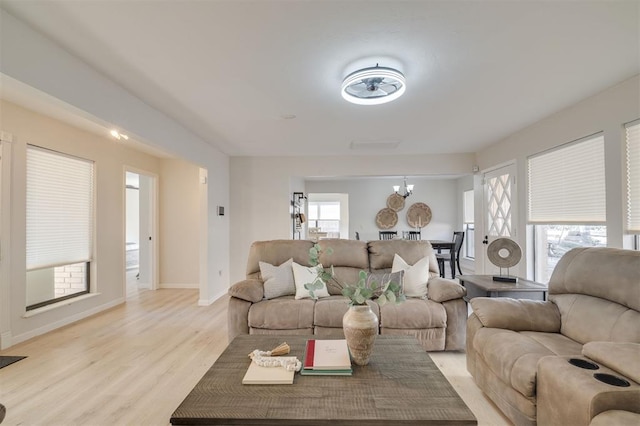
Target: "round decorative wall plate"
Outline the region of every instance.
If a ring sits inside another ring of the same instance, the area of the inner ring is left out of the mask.
[[[392,209],[387,207],[382,209],[377,213],[376,218],[376,223],[379,229],[383,229],[384,230],[393,228],[397,224],[398,218],[397,213]]]
[[[510,268],[518,264],[522,256],[522,251],[518,244],[514,241],[508,238],[498,238],[490,243],[487,249],[487,255],[489,260],[496,266],[500,268]]]
[[[415,203],[409,207],[406,218],[409,225],[414,228],[422,228],[428,225],[432,218],[432,214],[431,210],[427,204],[419,202]]]
[[[397,212],[403,209],[405,205],[405,198],[399,194],[397,193],[392,193],[387,199],[387,207]]]

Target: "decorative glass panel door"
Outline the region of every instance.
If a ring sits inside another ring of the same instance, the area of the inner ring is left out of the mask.
[[[486,249],[487,245],[497,238],[506,237],[516,240],[515,235],[516,224],[515,221],[517,217],[516,212],[517,200],[516,196],[515,175],[515,165],[511,164],[484,174],[484,198],[485,225],[483,242],[485,255],[484,258],[484,273],[488,274],[497,273],[499,269],[489,261],[486,256]]]

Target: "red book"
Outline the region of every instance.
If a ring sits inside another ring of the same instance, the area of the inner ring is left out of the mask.
[[[312,369],[313,367],[314,362],[315,346],[315,340],[307,340],[306,345],[306,353],[303,367],[308,369]]]

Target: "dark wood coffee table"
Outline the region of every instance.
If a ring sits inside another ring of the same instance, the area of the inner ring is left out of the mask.
[[[417,341],[413,337],[395,336],[378,336],[369,366],[353,366],[353,376],[302,376],[296,373],[293,385],[242,385],[241,381],[250,363],[248,355],[253,349],[270,350],[285,341],[291,346],[291,354],[302,359],[306,340],[315,336],[271,336],[245,335],[236,337],[172,415],[171,425],[198,424],[253,425],[436,425],[476,425],[477,421],[473,414]]]
[[[464,300],[468,301],[475,297],[507,297],[517,299],[547,300],[546,299],[548,289],[547,285],[521,278],[515,283],[494,281],[492,275],[462,275],[458,277],[460,283],[468,290]]]

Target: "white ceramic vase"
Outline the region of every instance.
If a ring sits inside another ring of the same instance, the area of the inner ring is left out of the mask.
[[[367,304],[351,306],[343,318],[343,328],[347,344],[354,362],[358,365],[367,365],[372,352],[376,336],[378,332],[378,318]]]

